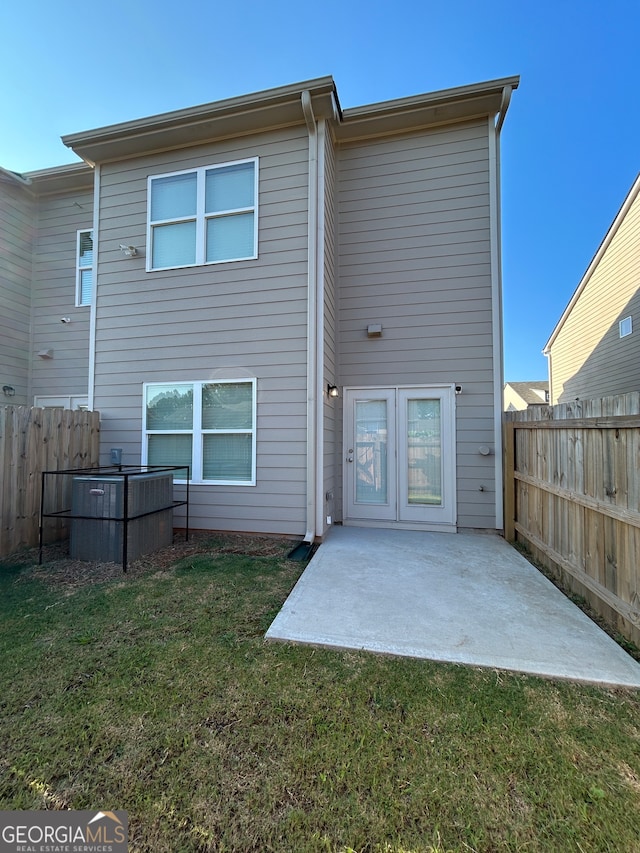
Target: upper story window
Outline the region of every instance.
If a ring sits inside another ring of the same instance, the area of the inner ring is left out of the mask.
[[[93,279],[93,231],[90,229],[77,231],[77,238],[76,281],[76,306],[86,306],[91,304]]]
[[[149,178],[148,193],[148,234],[147,271],[257,258],[257,236],[258,158],[244,160]]]

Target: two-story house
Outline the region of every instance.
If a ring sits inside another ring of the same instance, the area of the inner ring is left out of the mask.
[[[102,460],[117,446],[125,463],[190,465],[191,526],[198,528],[322,537],[332,523],[449,531],[502,528],[501,442],[502,372],[500,233],[500,133],[517,77],[342,110],[332,78],[328,77],[63,137],[84,163],[21,175],[0,173],[0,204],[6,265],[0,285],[7,308],[0,320],[0,382],[16,392],[4,402],[89,407],[101,412]]]

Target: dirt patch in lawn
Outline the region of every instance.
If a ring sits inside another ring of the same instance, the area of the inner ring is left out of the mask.
[[[173,544],[130,562],[127,567],[126,575],[132,577],[168,569],[186,557],[204,553],[233,554],[261,557],[285,557],[293,546],[292,540],[279,537],[254,536],[242,534],[215,534],[203,531],[190,532],[188,541],[181,533],[175,533]],[[22,579],[39,579],[49,585],[67,587],[71,589],[107,580],[123,578],[122,563],[76,560],[69,557],[67,542],[49,545],[44,548],[42,565],[38,565],[38,549],[31,549],[12,558],[12,564],[23,566]]]

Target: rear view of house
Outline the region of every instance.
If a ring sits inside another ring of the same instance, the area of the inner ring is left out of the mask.
[[[14,403],[92,407],[101,413],[102,456],[108,463],[110,447],[122,448],[124,463],[190,465],[192,527],[321,538],[333,523],[454,531],[461,528],[502,528],[500,429],[502,409],[499,148],[500,133],[517,77],[343,110],[330,77],[63,137],[84,163],[26,175],[0,174],[0,195],[7,266],[0,285],[10,307],[12,335],[0,348],[0,380],[15,389]]]

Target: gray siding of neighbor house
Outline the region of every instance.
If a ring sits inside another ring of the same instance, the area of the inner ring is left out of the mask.
[[[411,384],[456,383],[464,389],[457,399],[457,468],[458,526],[495,529],[495,458],[480,456],[478,446],[494,444],[494,380],[490,235],[490,193],[488,123],[481,121],[348,145],[339,150],[339,262],[341,383],[346,386],[391,386]],[[383,325],[383,337],[367,339],[366,328],[371,323]]]
[[[90,189],[57,195],[40,197],[38,201],[38,224],[33,267],[33,330],[31,346],[32,372],[31,403],[36,395],[87,395],[88,385],[90,306],[75,307],[76,285],[77,230],[93,228],[93,193]],[[36,353],[52,349],[53,357],[49,359],[40,358]],[[71,321],[68,325],[61,322],[61,317],[68,317]]]
[[[552,399],[553,403],[615,395],[640,390],[640,195],[638,195],[625,216],[550,348],[550,374]],[[631,335],[619,338],[619,320],[632,316],[633,330]]]
[[[304,125],[107,165],[101,167],[101,196],[94,407],[102,413],[101,444],[105,454],[111,446],[123,447],[123,462],[137,464],[141,458],[143,382],[257,377],[257,486],[191,486],[190,524],[195,528],[302,535],[305,531],[306,481],[306,401],[308,136]],[[147,176],[259,156],[259,258],[255,260],[145,273]],[[137,246],[141,256],[129,260],[118,249],[120,242]]]
[[[15,395],[9,399],[0,393],[0,403],[26,404],[28,400],[31,288],[34,219],[34,202],[27,190],[7,179],[0,181],[0,232],[2,239],[0,266],[0,297],[2,308],[0,312],[0,386],[9,385],[15,388]]]

